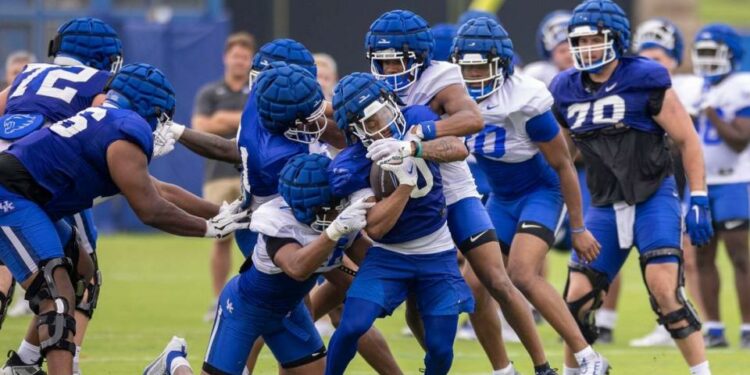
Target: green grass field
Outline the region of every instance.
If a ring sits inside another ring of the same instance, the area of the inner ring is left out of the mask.
[[[89,330],[82,356],[82,369],[86,375],[115,374],[138,374],[146,364],[158,354],[172,335],[185,336],[189,343],[189,358],[196,369],[200,369],[211,326],[201,320],[211,299],[208,272],[208,240],[179,238],[157,235],[120,235],[101,237],[99,248],[104,284],[99,307]],[[598,347],[610,360],[614,368],[613,374],[688,374],[687,369],[676,349],[664,348],[634,349],[627,346],[629,340],[649,332],[654,327],[654,318],[650,310],[635,256],[631,253],[631,260],[624,268],[625,280],[615,345]],[[737,349],[739,319],[730,270],[726,257],[721,257],[721,264],[725,277],[722,305],[728,329],[728,337],[733,347],[709,353],[713,374],[750,374],[750,351]],[[416,374],[421,366],[423,353],[414,340],[400,336],[399,331],[403,325],[403,311],[399,310],[390,318],[378,321],[378,326],[384,333],[405,374]],[[489,374],[491,370],[478,343],[461,341],[456,343],[452,374]],[[7,319],[0,336],[0,350],[16,349],[27,324],[27,318]],[[545,323],[540,328],[550,361],[556,367],[562,367],[562,347],[554,331]],[[557,287],[562,288],[565,274],[566,255],[552,252],[551,258],[551,278]],[[520,344],[508,344],[508,351],[523,374],[533,374],[530,362]],[[276,372],[276,364],[269,351],[264,349],[256,374],[271,374]],[[373,372],[358,358],[349,367],[351,374],[369,374]],[[240,261],[236,256],[234,266],[239,267]]]

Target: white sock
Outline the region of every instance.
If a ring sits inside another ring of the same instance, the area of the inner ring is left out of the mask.
[[[614,310],[602,308],[596,312],[596,326],[601,327],[607,328],[611,330],[615,328],[618,313]]]
[[[246,367],[244,367],[242,375],[252,375],[248,368]]]
[[[716,329],[721,329],[723,330],[725,328],[723,323],[719,321],[706,321],[703,325],[703,326],[705,330]]]
[[[576,360],[579,364],[580,365],[584,359],[594,357],[596,356],[596,353],[590,345],[580,351],[576,353],[574,353],[574,356]]]
[[[73,359],[73,367],[74,373],[78,373],[80,369],[79,364],[80,357],[81,347],[77,345],[76,348],[76,352]]]
[[[41,357],[40,347],[33,345],[29,343],[25,340],[23,340],[19,347],[17,353],[20,358],[23,362],[27,364],[31,364],[35,363],[39,361]]]
[[[705,361],[697,365],[690,367],[690,374],[693,375],[711,375],[711,372],[709,366],[709,361]]]
[[[515,372],[515,370],[512,363],[509,363],[509,365],[502,369],[492,371],[492,375],[513,375]]]
[[[179,367],[184,366],[192,370],[191,366],[190,365],[186,358],[181,356],[180,356],[173,358],[170,364],[170,374],[174,374],[177,370]]]
[[[742,323],[740,327],[740,332],[750,332],[750,323]]]
[[[578,368],[570,368],[564,365],[563,368],[563,374],[561,375],[580,375],[580,369]]]

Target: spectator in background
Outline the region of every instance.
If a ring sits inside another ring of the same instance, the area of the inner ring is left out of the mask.
[[[249,72],[256,47],[254,37],[247,32],[239,32],[229,36],[225,43],[223,61],[225,69],[223,79],[206,85],[199,92],[195,101],[192,125],[194,129],[218,135],[227,138],[233,138],[237,133],[242,111],[249,95]],[[237,166],[228,163],[211,160],[205,160],[205,178],[203,188],[203,198],[217,204],[234,201],[241,195],[239,172]],[[214,241],[211,256],[211,272],[214,297],[218,297],[228,278],[231,267],[232,236]],[[210,322],[214,317],[216,307],[214,302],[204,319]]]
[[[317,68],[317,79],[320,84],[326,100],[331,101],[333,94],[333,90],[339,79],[337,69],[337,65],[333,57],[325,53],[317,53],[313,55]]]
[[[30,63],[35,63],[37,60],[33,54],[24,50],[20,50],[11,53],[6,59],[5,68],[5,78],[4,82],[0,82],[0,90],[2,90],[9,86],[26,65]]]

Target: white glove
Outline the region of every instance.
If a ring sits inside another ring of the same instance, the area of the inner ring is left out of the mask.
[[[384,170],[391,172],[395,174],[398,180],[400,185],[416,186],[418,177],[417,169],[414,163],[413,157],[408,157],[403,160],[401,164],[391,164],[379,162],[378,165]]]
[[[412,156],[412,141],[403,141],[392,138],[385,138],[374,141],[367,149],[366,157],[375,162],[393,164],[400,164],[404,158]]]
[[[170,121],[161,126],[153,133],[154,137],[154,144],[153,157],[159,157],[167,154],[174,150],[175,144],[184,132],[185,126]]]
[[[227,205],[226,209],[222,210],[214,217],[206,221],[207,230],[204,236],[219,239],[227,236],[237,230],[244,229],[248,229],[250,225],[250,213],[246,210],[234,213],[232,213],[231,205]]]
[[[229,214],[237,214],[244,210],[242,210],[242,207],[243,202],[242,198],[239,198],[234,201],[231,203],[227,203],[225,200],[222,204],[219,212],[220,214],[225,211],[228,211]]]
[[[368,209],[375,205],[375,202],[368,202],[364,200],[360,200],[350,205],[339,214],[334,221],[330,224],[326,230],[326,235],[333,241],[337,241],[344,235],[359,231],[366,226],[366,217]]]

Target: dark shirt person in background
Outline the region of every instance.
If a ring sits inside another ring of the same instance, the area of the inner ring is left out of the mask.
[[[229,36],[225,44],[223,59],[225,69],[223,79],[206,85],[201,89],[196,97],[192,119],[192,125],[194,129],[218,135],[227,138],[235,137],[240,122],[241,114],[249,94],[248,84],[250,67],[256,48],[254,37],[247,32],[239,32]],[[228,163],[205,159],[205,176],[203,188],[203,198],[219,205],[224,201],[231,202],[241,196],[240,177],[237,166]],[[217,298],[227,280],[231,267],[231,259],[232,237],[227,237],[214,242],[211,254],[211,264],[212,286],[215,297]],[[208,322],[214,318],[216,307],[214,302],[205,318]]]

